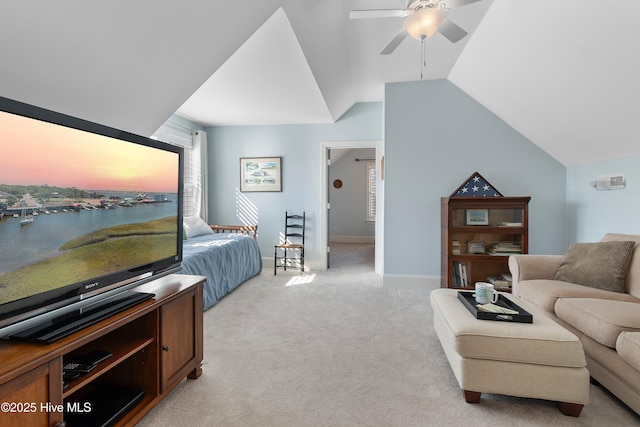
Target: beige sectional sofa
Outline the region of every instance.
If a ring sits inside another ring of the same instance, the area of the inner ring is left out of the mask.
[[[591,377],[614,394],[634,411],[640,415],[640,250],[636,249],[640,244],[640,235],[614,234],[609,233],[598,243],[572,245],[566,255],[514,255],[509,258],[509,267],[513,277],[513,294],[541,308],[554,320],[576,335],[582,343]]]

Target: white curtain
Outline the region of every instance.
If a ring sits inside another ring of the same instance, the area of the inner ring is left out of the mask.
[[[184,197],[183,204],[185,216],[198,216],[208,223],[207,179],[208,181],[207,168],[207,136],[206,132],[199,130],[192,130],[178,124],[167,121],[152,137],[184,148]]]
[[[208,209],[207,184],[208,180],[207,163],[207,134],[203,131],[199,130],[192,132],[192,181],[193,189],[192,212],[201,217],[204,221],[208,223]]]

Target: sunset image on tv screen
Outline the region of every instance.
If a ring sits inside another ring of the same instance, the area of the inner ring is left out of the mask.
[[[17,300],[35,294],[111,274],[115,271],[124,271],[177,255],[179,164],[178,153],[66,127],[0,111],[0,244],[4,250],[0,261],[0,303]]]

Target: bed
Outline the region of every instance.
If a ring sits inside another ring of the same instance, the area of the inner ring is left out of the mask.
[[[221,225],[208,225],[199,218],[185,217],[184,222],[184,230],[182,273],[187,274],[199,275],[207,277],[204,287],[204,310],[211,308],[223,297],[248,279],[261,273],[262,267],[262,257],[256,240],[257,236],[257,226]]]

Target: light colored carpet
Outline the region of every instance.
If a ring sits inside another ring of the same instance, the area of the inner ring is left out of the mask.
[[[332,247],[332,268],[325,272],[307,273],[301,277],[294,272],[279,270],[276,277],[267,265],[261,275],[246,282],[205,313],[205,359],[202,376],[196,380],[185,380],[138,424],[142,426],[441,426],[627,426],[640,425],[640,418],[599,386],[590,385],[590,401],[579,418],[562,416],[554,402],[483,394],[480,404],[466,404],[432,327],[432,315],[427,290],[385,288],[373,270],[373,245],[337,245]]]

